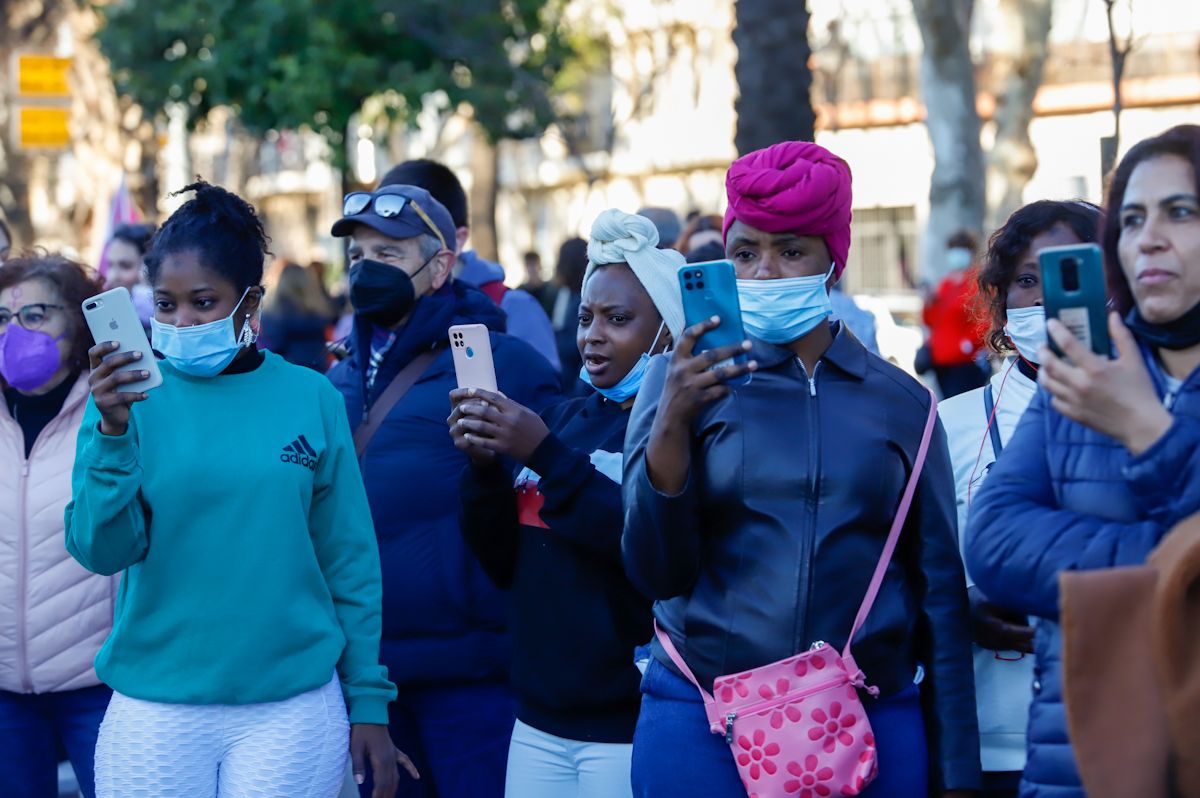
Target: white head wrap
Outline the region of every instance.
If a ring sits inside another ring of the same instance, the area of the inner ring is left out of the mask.
[[[680,339],[685,326],[681,292],[677,272],[687,262],[683,255],[673,250],[656,248],[659,238],[657,230],[650,220],[638,215],[625,213],[616,209],[609,209],[600,214],[593,224],[587,250],[589,262],[583,281],[584,287],[598,266],[609,264],[626,263],[644,287],[660,314],[675,342]]]

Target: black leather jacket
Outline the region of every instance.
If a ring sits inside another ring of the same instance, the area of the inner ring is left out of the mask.
[[[625,450],[623,559],[632,583],[656,601],[655,615],[702,683],[789,657],[822,640],[841,650],[876,565],[922,437],[930,401],[927,390],[901,370],[872,355],[842,326],[834,325],[835,339],[810,378],[790,350],[756,341],[752,356],[760,365],[750,384],[705,410],[693,427],[692,469],[685,489],[673,497],[652,488],[645,469],[645,450],[666,375],[667,358],[655,357],[640,391],[629,423]],[[888,697],[911,684],[920,664],[933,787],[943,789],[976,789],[980,770],[967,593],[956,533],[955,491],[944,431],[939,421],[908,519],[873,609],[855,640],[853,652],[868,681]],[[655,641],[654,654],[667,668],[675,669]]]

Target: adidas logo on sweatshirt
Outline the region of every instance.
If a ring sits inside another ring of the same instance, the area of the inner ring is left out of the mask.
[[[292,463],[303,466],[315,472],[318,460],[318,455],[305,438],[304,435],[300,435],[296,440],[284,447],[280,457],[281,462]]]

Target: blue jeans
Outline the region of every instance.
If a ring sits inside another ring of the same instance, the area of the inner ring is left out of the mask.
[[[58,794],[57,769],[60,748],[66,750],[85,798],[94,797],[94,754],[99,728],[111,696],[110,688],[97,686],[77,690],[37,694],[20,694],[0,690],[0,794],[6,798],[56,798]]]
[[[421,775],[421,779],[413,781],[402,768],[396,798],[503,798],[509,746],[515,719],[513,698],[506,683],[482,683],[449,687],[401,688],[397,699],[389,705],[389,730],[394,744],[411,758]],[[360,788],[360,798],[370,798],[373,785],[368,767],[367,781]]]
[[[745,798],[746,794],[728,746],[721,737],[710,733],[702,701],[695,687],[652,658],[642,682],[642,707],[635,733],[632,766],[633,795],[637,798]],[[876,738],[879,774],[860,798],[928,798],[927,745],[918,689],[915,685],[885,699],[863,702]]]

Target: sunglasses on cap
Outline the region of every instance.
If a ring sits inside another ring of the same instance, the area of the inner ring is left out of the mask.
[[[343,216],[348,217],[359,215],[371,207],[375,215],[385,219],[398,218],[406,205],[411,207],[438,240],[443,249],[449,249],[443,235],[437,226],[416,201],[398,194],[384,194],[376,195],[365,192],[355,192],[345,196],[343,204]]]

